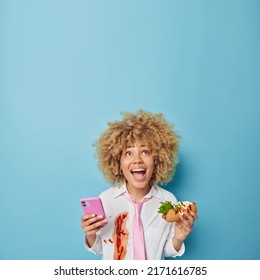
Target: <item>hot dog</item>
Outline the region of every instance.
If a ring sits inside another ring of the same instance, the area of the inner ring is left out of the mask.
[[[161,204],[158,211],[159,213],[163,214],[162,217],[164,219],[168,222],[178,222],[180,221],[180,217],[186,212],[190,213],[191,212],[197,213],[197,207],[195,202],[183,201],[175,203],[173,203],[170,201],[166,201],[164,202],[160,202]]]

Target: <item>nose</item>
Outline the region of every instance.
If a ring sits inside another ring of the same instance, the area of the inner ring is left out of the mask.
[[[139,153],[138,153],[136,154],[135,154],[133,159],[133,163],[138,164],[142,163],[143,162],[141,157]]]

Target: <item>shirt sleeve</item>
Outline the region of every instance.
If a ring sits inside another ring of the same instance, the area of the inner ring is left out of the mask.
[[[181,256],[183,255],[185,251],[185,247],[184,242],[183,242],[179,251],[176,251],[173,245],[172,238],[173,240],[174,232],[174,223],[172,223],[169,232],[169,236],[168,234],[167,240],[164,247],[164,256],[167,257],[176,257]]]
[[[87,250],[97,255],[102,255],[103,251],[102,250],[102,246],[101,239],[99,234],[97,234],[96,239],[93,245],[91,246],[93,247],[89,247],[89,245],[87,243],[86,238],[86,234],[84,237],[84,245]]]

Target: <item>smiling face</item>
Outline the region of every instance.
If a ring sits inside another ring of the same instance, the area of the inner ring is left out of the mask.
[[[141,144],[143,143],[136,142],[125,149],[122,153],[120,161],[120,167],[126,180],[127,187],[130,194],[136,196],[143,196],[148,193],[151,187],[150,185],[150,181],[152,177],[154,169],[154,160],[151,149],[146,145]]]

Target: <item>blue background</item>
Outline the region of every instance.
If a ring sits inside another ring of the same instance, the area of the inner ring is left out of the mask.
[[[180,259],[260,259],[259,182],[260,135],[259,130],[259,70],[260,65],[259,46],[260,2],[251,0],[217,1],[139,1],[41,0],[1,0],[0,5],[0,36],[1,40],[0,59],[0,219],[1,223],[0,240],[0,259],[100,259],[84,250],[80,220],[82,213],[79,203],[80,197],[95,196],[109,186],[98,169],[93,143],[107,127],[107,122],[119,119],[122,111],[134,111],[142,109],[155,113],[162,112],[167,120],[173,123],[183,139],[180,149],[180,160],[174,180],[165,187],[176,195],[179,200],[196,200],[199,210],[199,219],[186,243],[186,254]]]

